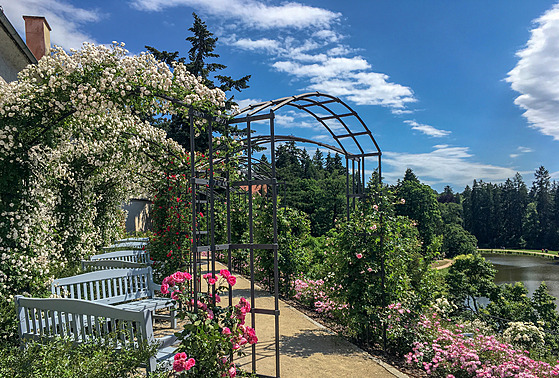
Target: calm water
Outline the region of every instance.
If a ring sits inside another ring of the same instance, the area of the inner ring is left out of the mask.
[[[482,254],[488,261],[492,262],[497,270],[495,279],[495,283],[499,284],[504,283],[513,283],[518,281],[523,282],[530,295],[538,288],[542,281],[545,281],[549,291],[554,297],[559,298],[559,260],[554,260],[529,256],[516,255]],[[555,302],[559,305],[559,299]]]

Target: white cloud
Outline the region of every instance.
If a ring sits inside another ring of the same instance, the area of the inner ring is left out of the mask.
[[[252,104],[257,104],[263,102],[263,100],[259,99],[252,99],[248,98],[248,99],[235,100],[239,107],[239,109],[242,109]]]
[[[313,33],[313,36],[317,38],[326,40],[329,42],[338,42],[338,41],[343,38],[335,32],[331,30],[327,29],[323,29]]]
[[[512,158],[516,158],[522,155],[522,154],[534,152],[532,151],[534,150],[528,147],[520,146],[517,149],[517,153],[513,153],[509,155],[511,159]]]
[[[403,122],[413,127],[411,129],[419,131],[429,136],[434,137],[443,137],[448,135],[451,133],[450,131],[438,129],[432,126],[424,124],[420,124],[418,123],[414,120],[406,120]]]
[[[531,126],[546,135],[552,136],[555,140],[559,140],[559,117],[557,117],[559,106],[559,56],[559,3],[534,22],[536,26],[531,32],[531,36],[525,48],[519,51],[517,55],[520,59],[516,66],[508,74],[507,81],[511,83],[512,89],[521,94],[515,100],[515,104],[525,110],[523,116],[527,119]]]
[[[528,153],[533,152],[533,149],[529,148],[530,147],[519,146],[518,149],[519,152],[524,153]]]
[[[74,48],[76,49],[80,48],[83,42],[97,43],[93,37],[83,31],[83,25],[87,23],[99,21],[102,17],[102,13],[98,10],[90,10],[77,7],[64,0],[10,0],[2,4],[5,13],[13,25],[24,39],[25,33],[24,23],[22,15],[44,16],[52,29],[51,34],[51,42],[66,49]]]
[[[264,50],[270,53],[278,52],[280,49],[280,43],[275,40],[265,38],[256,40],[253,40],[249,38],[241,38],[230,43],[235,46],[244,50],[249,50],[253,51],[258,50]]]
[[[379,105],[388,107],[396,114],[407,114],[406,105],[416,101],[411,88],[390,82],[387,74],[372,72],[370,63],[360,56],[352,55],[356,50],[340,43],[344,36],[334,30],[342,15],[323,8],[313,7],[296,2],[284,2],[277,6],[263,0],[132,0],[131,4],[137,9],[147,11],[161,11],[170,7],[189,6],[213,16],[256,29],[267,30],[266,37],[256,38],[253,29],[250,37],[242,36],[244,28],[235,26],[234,33],[221,38],[221,40],[237,48],[249,51],[259,52],[269,55],[273,62],[271,67],[308,83],[303,85],[304,90],[325,92],[337,96],[341,96],[360,105]],[[282,35],[271,39],[269,30],[279,28],[299,29],[298,38]]]
[[[280,61],[273,64],[273,67],[280,71],[285,72],[300,78],[319,79],[317,78],[328,79],[341,76],[349,76],[353,71],[357,71],[369,69],[370,65],[367,61],[360,57],[347,58],[343,57],[327,57],[325,62],[319,63],[307,64],[291,61]]]
[[[387,75],[370,71],[371,66],[365,59],[359,56],[349,57],[335,57],[322,54],[309,55],[307,61],[317,61],[309,64],[293,59],[276,61],[272,66],[278,71],[287,73],[301,79],[307,79],[311,83],[304,89],[323,92],[336,96],[342,96],[359,105],[380,105],[400,110],[404,113],[406,104],[416,101],[410,88],[390,82]]]
[[[130,3],[139,10],[152,11],[161,11],[169,7],[188,6],[198,8],[213,15],[240,21],[243,25],[259,29],[288,28],[302,29],[310,27],[319,28],[327,28],[338,20],[341,14],[321,8],[313,7],[294,2],[286,2],[278,6],[271,5],[257,0],[203,0],[134,0]]]
[[[407,103],[411,103],[416,101],[410,88],[394,83],[388,81],[389,77],[384,74],[372,72],[349,72],[340,72],[339,77],[332,77],[326,80],[322,77],[317,75],[311,78],[311,84],[306,89],[324,92],[336,96],[342,96],[359,105],[379,105],[396,109],[404,109]]]
[[[448,184],[460,187],[470,186],[475,178],[491,182],[501,182],[515,175],[517,171],[512,168],[480,163],[473,160],[473,156],[469,151],[469,147],[456,147],[445,145],[436,145],[432,152],[415,154],[384,151],[383,156],[383,165],[388,165],[390,169],[383,168],[383,176],[391,183],[395,183],[397,179],[402,179],[406,169],[410,167],[421,180],[431,185],[444,185]]]

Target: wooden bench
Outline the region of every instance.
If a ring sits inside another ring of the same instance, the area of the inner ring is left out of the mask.
[[[109,305],[77,299],[50,298],[44,299],[15,296],[17,314],[19,322],[19,335],[23,346],[26,340],[39,340],[60,337],[67,338],[78,343],[90,342],[96,340],[113,341],[116,348],[128,347],[137,349],[144,344],[158,344],[157,354],[145,362],[147,373],[155,371],[158,363],[162,364],[167,368],[171,366],[175,350],[172,346],[178,339],[173,335],[157,339],[153,336],[152,319],[152,312],[146,309],[140,310],[120,309]]]
[[[81,260],[82,270],[95,270],[121,268],[140,268],[150,266],[151,262],[148,251],[142,250],[120,250],[92,256],[91,256],[89,261],[85,260]]]
[[[54,280],[51,286],[51,291],[54,296],[61,298],[81,299],[97,303],[111,305],[117,308],[129,310],[150,310],[153,314],[153,318],[169,320],[171,328],[176,328],[175,309],[175,303],[168,298],[156,297],[154,292],[160,290],[160,285],[153,283],[152,267],[145,268],[100,270],[69,277]],[[169,309],[169,315],[165,315],[154,313],[160,309]]]

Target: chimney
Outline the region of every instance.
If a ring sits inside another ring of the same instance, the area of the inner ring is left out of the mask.
[[[38,60],[39,60],[50,51],[50,33],[51,29],[45,17],[37,16],[23,16],[25,22],[26,44],[36,58]]]

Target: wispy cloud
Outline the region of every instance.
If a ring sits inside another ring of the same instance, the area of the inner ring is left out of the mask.
[[[310,27],[319,28],[327,27],[339,19],[341,14],[321,8],[313,7],[294,2],[286,2],[279,5],[270,5],[265,2],[252,0],[137,0],[132,0],[131,3],[136,9],[148,11],[161,11],[168,8],[182,6],[188,6],[200,9],[210,14],[242,23],[247,26],[259,29],[288,28],[302,29]]]
[[[471,185],[474,179],[479,179],[492,182],[501,182],[515,175],[517,170],[510,168],[476,162],[468,147],[461,147],[445,145],[435,145],[433,152],[413,154],[387,151],[383,152],[383,164],[390,166],[383,175],[389,183],[393,183],[402,178],[407,168],[411,168],[422,181],[434,186],[450,184],[463,188],[467,185]]]
[[[277,41],[270,39],[264,38],[256,40],[253,40],[249,38],[242,38],[233,42],[231,44],[244,50],[250,50],[254,51],[263,50],[269,52],[267,53],[272,53],[276,52],[280,49],[280,45]]]
[[[264,100],[258,99],[252,99],[248,98],[246,99],[236,100],[237,103],[239,107],[239,109],[242,109],[250,105],[261,103]]]
[[[559,117],[557,117],[559,106],[559,70],[556,69],[559,65],[559,3],[535,21],[536,26],[531,32],[531,36],[524,49],[520,50],[517,55],[520,59],[514,69],[509,72],[506,80],[511,83],[512,89],[521,94],[515,100],[515,104],[525,110],[523,114],[532,127],[547,135],[552,136],[555,140],[559,140]]]
[[[373,71],[371,63],[356,53],[357,49],[343,44],[344,35],[337,31],[342,14],[323,8],[308,6],[294,1],[281,3],[274,5],[271,1],[252,0],[132,0],[131,4],[137,9],[147,11],[159,11],[172,7],[189,6],[223,20],[228,20],[245,27],[230,28],[226,25],[223,29],[232,31],[219,39],[239,49],[266,55],[272,68],[293,78],[300,84],[300,89],[307,91],[319,91],[342,97],[359,105],[378,105],[386,107],[398,114],[408,113],[407,105],[416,101],[412,89],[404,85],[392,82],[387,74]],[[297,30],[297,38],[292,37],[292,33],[285,33],[286,29]]]
[[[448,135],[452,133],[450,131],[438,129],[432,126],[424,124],[419,123],[414,120],[406,120],[403,122],[409,125],[410,125],[413,130],[416,130],[421,132],[429,136],[434,137],[443,137]]]
[[[514,153],[513,153],[509,155],[511,158],[515,158],[520,156],[520,155],[533,152],[533,149],[529,148],[530,147],[519,146],[516,151],[518,152]]]
[[[25,36],[24,20],[23,22],[22,15],[44,16],[52,29],[51,34],[51,39],[52,43],[61,46],[66,49],[74,48],[76,49],[80,48],[83,42],[88,42],[97,43],[94,38],[84,31],[84,25],[91,22],[97,22],[103,17],[103,13],[97,9],[86,9],[74,6],[67,1],[61,0],[14,0],[3,2],[2,6],[7,17],[21,35]]]

